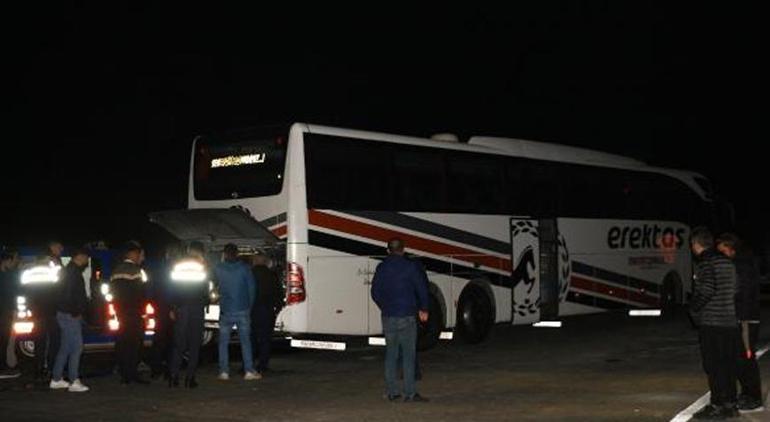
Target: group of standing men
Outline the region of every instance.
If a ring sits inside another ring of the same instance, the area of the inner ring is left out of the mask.
[[[691,249],[696,258],[695,262],[693,296],[690,305],[691,315],[699,330],[700,349],[704,368],[708,378],[712,402],[694,415],[695,419],[722,419],[737,416],[739,412],[763,411],[760,377],[756,353],[760,314],[760,297],[758,276],[752,256],[736,235],[729,233],[724,234],[715,239],[712,233],[706,228],[695,228],[691,236]],[[741,395],[737,394],[737,383],[741,385]]]
[[[211,304],[212,292],[219,297],[220,316],[219,361],[219,380],[229,380],[228,347],[233,326],[238,329],[243,357],[245,380],[258,380],[268,368],[275,313],[282,303],[278,278],[274,271],[268,267],[269,258],[261,254],[241,256],[236,245],[225,245],[222,261],[210,267],[202,244],[194,242],[185,249],[176,244],[168,248],[164,264],[151,281],[143,267],[146,252],[138,242],[129,242],[121,252],[121,258],[114,267],[109,282],[109,306],[114,310],[117,327],[116,350],[117,366],[122,384],[150,384],[138,374],[145,334],[145,319],[149,303],[155,313],[155,333],[149,355],[153,378],[165,373],[170,387],[180,387],[180,373],[185,353],[188,358],[184,386],[192,389],[198,385],[195,377],[203,335],[206,309]],[[79,367],[83,344],[82,331],[87,319],[89,298],[83,273],[89,262],[89,252],[83,248],[73,251],[67,265],[62,268],[61,254],[64,249],[58,241],[48,244],[48,255],[37,262],[39,268],[61,269],[51,272],[51,280],[25,285],[23,293],[34,316],[35,372],[36,383],[51,389],[66,389],[72,392],[84,392],[90,389],[80,381]],[[0,308],[0,359],[0,376],[6,376],[6,350],[20,287],[19,257],[17,252],[3,252],[1,289],[3,302]],[[252,342],[258,347],[258,366],[253,365]]]
[[[218,343],[219,371],[218,379],[225,381],[230,379],[229,345],[233,327],[237,328],[243,360],[244,381],[259,380],[268,369],[275,314],[282,302],[278,277],[268,266],[269,258],[261,254],[241,256],[235,244],[224,245],[223,260],[211,268],[208,263],[203,245],[193,241],[184,252],[173,246],[166,251],[166,262],[152,291],[153,302],[159,306],[158,324],[151,351],[151,364],[153,376],[158,376],[163,373],[163,361],[167,362],[167,374],[169,387],[177,387],[181,385],[180,373],[184,354],[187,353],[187,365],[183,385],[188,388],[197,388],[196,372],[200,356],[200,350],[204,327],[206,308],[210,305],[212,293],[217,297],[219,309],[219,339]],[[258,347],[258,365],[254,366],[253,345]],[[213,280],[215,287],[209,285],[209,280]]]

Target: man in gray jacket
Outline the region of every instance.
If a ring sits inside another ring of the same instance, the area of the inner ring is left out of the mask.
[[[737,345],[739,337],[735,308],[736,272],[733,263],[726,257],[714,249],[714,237],[707,228],[694,228],[691,237],[691,249],[696,258],[693,293],[691,304],[692,315],[699,328],[700,347],[704,370],[707,374],[711,395],[711,403],[693,415],[697,419],[721,419],[737,416],[736,401],[736,379]]]

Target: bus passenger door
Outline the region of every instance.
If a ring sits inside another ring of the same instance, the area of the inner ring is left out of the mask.
[[[559,305],[558,229],[555,219],[544,219],[538,220],[513,218],[511,222],[512,272],[513,312],[512,322],[516,324],[524,324],[537,322],[543,320],[551,320],[558,317]]]
[[[539,245],[540,317],[541,320],[554,320],[558,317],[559,311],[559,293],[558,240],[558,233],[557,224],[555,219],[544,219],[539,221],[538,230]]]

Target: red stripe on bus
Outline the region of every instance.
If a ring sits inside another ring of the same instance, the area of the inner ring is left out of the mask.
[[[611,286],[598,281],[589,280],[581,277],[571,276],[571,286],[580,289],[601,294],[623,300],[627,300],[652,306],[658,305],[658,300],[655,298],[623,288],[615,286]]]
[[[271,229],[272,233],[276,236],[280,238],[280,237],[284,237],[287,233],[287,225],[282,226]]]
[[[487,255],[483,255],[479,252],[393,230],[325,213],[315,210],[309,210],[309,220],[310,224],[382,242],[384,243],[395,237],[401,238],[409,248],[426,252],[436,255],[449,257],[474,264],[510,272],[511,268],[511,260]]]

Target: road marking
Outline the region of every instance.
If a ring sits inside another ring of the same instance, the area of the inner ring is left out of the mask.
[[[559,328],[563,325],[561,321],[541,321],[533,324],[531,325],[534,327]]]
[[[690,420],[696,412],[709,403],[710,399],[710,392],[707,392],[696,401],[689,406],[674,417],[670,422],[686,422]],[[757,359],[761,358],[764,354],[770,350],[770,344],[757,351],[756,355]]]
[[[629,316],[651,316],[656,317],[661,316],[661,310],[659,309],[646,309],[642,310],[629,310]]]

